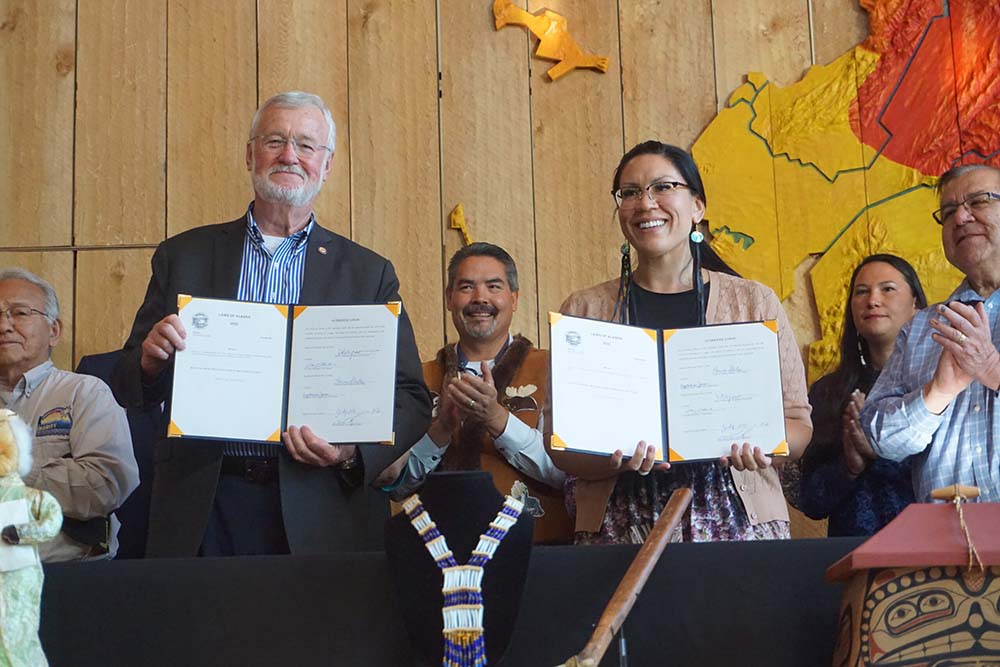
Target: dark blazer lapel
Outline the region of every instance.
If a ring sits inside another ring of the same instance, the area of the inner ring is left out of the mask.
[[[211,296],[217,298],[235,299],[237,295],[246,229],[246,216],[221,226],[214,242]]]
[[[337,238],[332,232],[315,223],[310,233],[307,244],[305,268],[299,302],[307,305],[331,303],[328,292],[333,275],[336,259],[332,247]]]

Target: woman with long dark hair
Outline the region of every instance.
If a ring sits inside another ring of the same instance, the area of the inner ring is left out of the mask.
[[[661,329],[772,319],[777,320],[785,425],[791,458],[797,458],[810,438],[811,430],[802,359],[786,316],[774,292],[762,284],[738,277],[710,248],[701,234],[692,234],[704,220],[707,197],[697,166],[685,150],[650,140],[626,152],[614,174],[613,191],[619,223],[627,244],[620,277],[570,295],[560,310],[566,314]],[[628,460],[620,449],[609,459],[580,453],[552,452],[556,464],[568,472],[567,503],[575,514],[577,543],[642,543],[674,488],[691,487],[695,497],[682,525],[683,539],[694,541],[789,538],[788,511],[772,461],[755,443],[733,443],[730,455],[718,461],[674,465],[656,464],[653,448],[640,441]],[[631,248],[639,259],[632,271]]]
[[[918,310],[927,306],[927,300],[916,272],[905,259],[889,254],[867,256],[852,273],[846,304],[839,365],[833,372],[816,381],[809,393],[815,427],[812,440],[802,458],[798,503],[801,510],[812,519],[828,518],[828,536],[864,536],[878,531],[914,499],[909,461],[896,462],[876,457],[858,421],[859,414],[866,396],[889,357],[898,331]]]

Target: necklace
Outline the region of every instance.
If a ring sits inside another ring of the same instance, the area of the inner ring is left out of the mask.
[[[500,543],[517,520],[523,507],[521,502],[509,496],[485,532],[481,536],[466,565],[459,565],[445,539],[423,506],[420,497],[415,494],[403,502],[403,508],[426,548],[443,574],[443,634],[444,638],[443,667],[480,667],[487,664],[483,634],[483,600],[481,587],[485,564],[490,561]]]

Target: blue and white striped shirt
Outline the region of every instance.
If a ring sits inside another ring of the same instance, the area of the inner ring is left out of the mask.
[[[308,237],[315,222],[315,216],[311,215],[309,222],[302,230],[284,239],[272,255],[265,245],[264,238],[253,216],[252,203],[247,212],[247,231],[244,243],[237,297],[241,301],[249,301],[284,304],[297,304],[299,298],[304,270]]]
[[[302,230],[282,240],[272,254],[267,248],[262,234],[253,216],[252,202],[246,213],[247,223],[237,294],[237,300],[283,304],[297,304],[301,291],[309,235],[315,223],[315,216],[311,215],[309,222]],[[275,456],[275,446],[256,443],[227,442],[223,450],[227,455],[246,456]]]
[[[899,461],[910,455],[916,455],[912,462],[914,490],[918,502],[931,502],[930,494],[933,489],[954,484],[974,485],[980,488],[979,501],[1000,502],[1000,413],[996,392],[975,381],[957,396],[941,415],[935,415],[925,407],[922,390],[934,374],[942,348],[930,337],[934,331],[928,323],[937,315],[937,305],[921,310],[900,332],[891,357],[869,394],[861,416],[861,421],[876,453],[885,458]],[[1000,290],[985,299],[985,309],[990,322],[993,344],[1000,347]],[[966,280],[945,301],[980,299]]]

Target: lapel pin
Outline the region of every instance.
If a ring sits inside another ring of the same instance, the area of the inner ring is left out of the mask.
[[[319,247],[318,248],[318,252],[323,255],[325,255],[327,254],[327,250],[325,247],[321,246]]]

